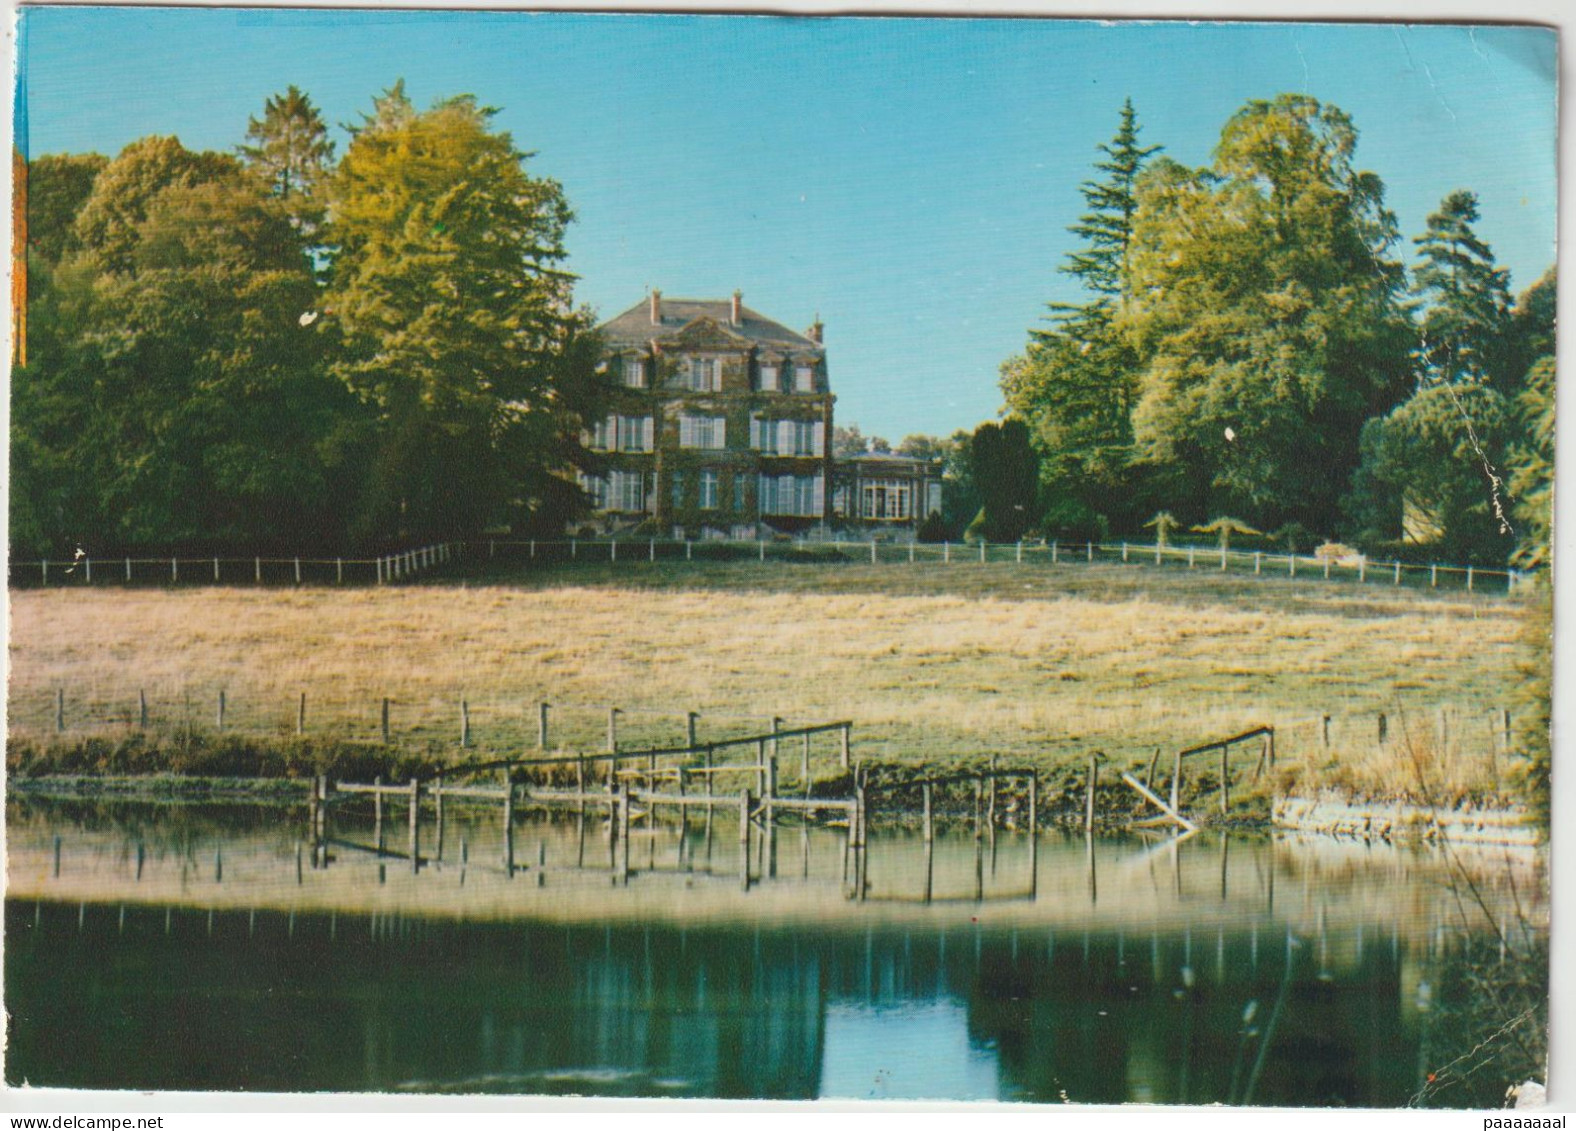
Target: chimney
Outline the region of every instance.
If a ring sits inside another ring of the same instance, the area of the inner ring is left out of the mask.
[[[737,289],[733,292],[731,307],[731,324],[735,326],[741,326],[743,321],[742,316],[742,292]]]
[[[807,332],[807,337],[818,345],[823,343],[823,337],[824,327],[817,314],[816,319]]]
[[[661,294],[660,290],[653,289],[650,294],[650,320],[652,325],[661,325],[662,320]]]

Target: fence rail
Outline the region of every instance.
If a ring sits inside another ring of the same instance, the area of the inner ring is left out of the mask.
[[[108,585],[380,585],[408,580],[455,562],[507,564],[594,563],[629,565],[662,562],[835,560],[849,563],[935,565],[1004,564],[1062,566],[1105,564],[1215,572],[1244,576],[1330,581],[1368,586],[1486,593],[1515,593],[1531,575],[1521,571],[1435,563],[1428,564],[1235,550],[1195,545],[1091,542],[931,543],[810,538],[769,540],[624,538],[517,540],[511,539],[438,543],[373,557],[274,556],[232,557],[97,557],[85,554],[66,560],[10,560],[9,584],[14,587]]]

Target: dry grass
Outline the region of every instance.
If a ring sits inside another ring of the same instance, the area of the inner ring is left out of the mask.
[[[1449,704],[1437,769],[1468,793],[1493,790],[1491,711],[1507,702],[1516,677],[1522,604],[1502,598],[1102,566],[956,566],[630,563],[568,567],[384,589],[157,589],[12,591],[10,726],[17,737],[52,739],[55,688],[66,688],[68,734],[110,732],[135,721],[139,687],[147,692],[154,731],[213,726],[218,689],[226,690],[229,727],[259,733],[293,733],[299,693],[308,693],[308,735],[374,740],[382,696],[393,698],[392,724],[401,741],[446,750],[457,741],[460,700],[469,701],[473,737],[480,748],[535,747],[536,703],[553,702],[553,744],[594,749],[604,741],[607,705],[621,707],[621,744],[670,743],[682,738],[685,710],[701,712],[701,737],[757,732],[775,714],[792,724],[851,718],[859,757],[944,760],[999,755],[1052,768],[1100,748],[1121,764],[1143,764],[1156,746],[1171,749],[1267,721],[1280,728],[1279,751],[1306,772],[1356,790],[1391,794],[1400,787],[1395,754],[1375,742],[1376,714],[1387,712],[1393,729],[1437,726],[1437,708]],[[1332,751],[1324,751],[1315,719],[1333,715]],[[823,740],[816,761],[831,758],[833,741]]]

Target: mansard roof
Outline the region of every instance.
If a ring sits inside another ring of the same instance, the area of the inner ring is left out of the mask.
[[[806,336],[790,329],[741,304],[740,325],[731,324],[732,305],[729,299],[687,299],[662,296],[659,301],[661,314],[660,325],[651,322],[649,297],[600,326],[609,349],[616,351],[636,347],[645,348],[653,339],[675,347],[698,346],[702,337],[710,344],[735,346],[742,349],[750,346],[800,355],[823,355],[824,347]]]

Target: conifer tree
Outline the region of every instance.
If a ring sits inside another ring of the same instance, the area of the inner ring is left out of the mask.
[[[1414,274],[1413,296],[1423,307],[1417,356],[1421,379],[1431,383],[1475,384],[1487,382],[1506,392],[1506,384],[1523,376],[1503,373],[1504,354],[1511,307],[1507,270],[1496,265],[1492,249],[1472,230],[1479,217],[1477,195],[1467,190],[1456,190],[1445,197],[1438,211],[1428,217],[1425,233],[1414,240],[1422,261]]]

